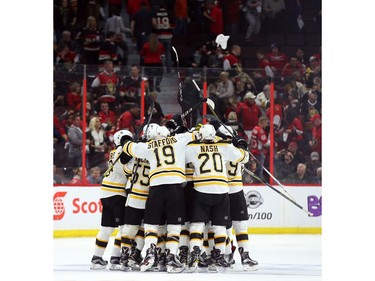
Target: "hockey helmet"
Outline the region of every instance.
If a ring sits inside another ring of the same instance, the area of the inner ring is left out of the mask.
[[[143,135],[146,139],[147,141],[155,139],[156,135],[156,130],[159,126],[160,127],[157,123],[151,123],[145,126],[144,125],[143,131]]]
[[[133,138],[133,134],[130,131],[126,130],[122,129],[124,130],[121,130],[117,131],[114,135],[114,142],[116,146],[120,146],[121,145],[121,141],[123,137],[125,137],[131,140]]]
[[[199,131],[200,139],[203,140],[214,140],[216,135],[216,131],[213,125],[207,124],[203,125],[202,125]]]
[[[170,132],[167,127],[163,126],[159,126],[156,130],[156,139],[164,138],[169,136],[170,134]]]

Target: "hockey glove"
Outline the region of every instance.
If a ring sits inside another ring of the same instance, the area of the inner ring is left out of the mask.
[[[240,138],[233,138],[232,142],[234,146],[237,146],[235,147],[240,148],[246,150],[248,149],[248,145],[246,141],[244,139]]]
[[[122,146],[126,145],[124,144],[126,143],[133,140],[132,139],[130,136],[126,135],[125,135],[123,136],[122,137],[120,141],[121,145]]]
[[[179,126],[172,132],[175,134],[184,133],[188,131],[188,129],[184,126]]]
[[[130,161],[132,157],[132,156],[129,155],[125,153],[121,153],[120,159],[119,159],[122,164],[124,165]]]

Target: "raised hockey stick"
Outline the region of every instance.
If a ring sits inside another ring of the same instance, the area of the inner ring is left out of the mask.
[[[181,118],[184,118],[194,110],[199,107],[202,103],[207,101],[207,98],[204,98],[197,103],[191,107],[183,113],[181,114]]]
[[[215,107],[215,103],[210,99],[208,97],[206,102],[212,114],[212,115],[210,116],[215,117],[211,119],[215,119],[222,125],[223,125],[226,130],[231,134],[233,138],[236,138],[238,136],[234,133],[236,132],[232,133],[232,132],[220,119],[217,115],[215,111],[214,112]],[[208,116],[208,114],[205,115]]]
[[[267,186],[279,194],[293,204],[308,214],[309,217],[313,216],[313,214],[307,210],[303,208],[304,207],[297,203],[295,199],[288,196],[278,190],[268,183],[264,181],[259,177],[255,175],[252,171],[249,170],[244,167],[243,170],[257,180],[263,184]],[[289,193],[288,194],[289,196]]]
[[[149,125],[153,114],[154,108],[154,101],[150,96],[151,103],[152,101],[151,111],[148,119],[146,125],[146,130],[144,135],[147,136],[147,133],[149,129]],[[132,177],[130,187],[130,189],[131,191],[134,184],[134,181],[135,177],[133,176],[138,169],[140,160],[138,157],[136,163],[133,167],[132,173]]]
[[[178,86],[179,88],[179,99],[182,106],[183,101],[182,88],[181,82],[181,78],[179,66],[179,59],[177,51],[174,46],[172,46],[172,50],[174,51],[176,58],[176,62],[177,74],[179,82]]]

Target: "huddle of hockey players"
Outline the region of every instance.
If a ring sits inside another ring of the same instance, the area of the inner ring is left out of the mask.
[[[236,136],[231,128],[218,124],[205,124],[189,130],[184,126],[180,115],[176,115],[164,127],[153,123],[144,126],[142,136],[137,142],[128,130],[120,130],[114,134],[115,150],[111,152],[108,169],[103,177],[100,196],[103,207],[100,230],[96,237],[94,252],[91,262],[91,269],[104,269],[128,271],[165,271],[169,273],[192,272],[222,271],[232,266],[234,262],[233,255],[236,248],[232,243],[235,237],[244,271],[256,271],[259,263],[249,257],[250,248],[247,225],[248,213],[242,183],[242,166],[250,160],[246,142]],[[111,252],[109,264],[103,258],[110,236],[118,229]]]

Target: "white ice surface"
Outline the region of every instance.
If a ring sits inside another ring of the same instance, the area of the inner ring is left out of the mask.
[[[249,256],[259,262],[259,270],[252,272],[244,272],[240,263],[240,258],[237,250],[235,256],[236,262],[233,269],[229,269],[223,273],[189,273],[171,274],[159,272],[127,272],[104,270],[90,270],[89,268],[95,242],[95,238],[59,238],[53,240],[54,250],[54,281],[115,281],[119,280],[126,281],[172,281],[176,280],[183,281],[209,280],[218,281],[239,280],[270,281],[281,281],[285,280],[292,281],[318,281],[322,281],[322,239],[321,235],[258,235],[250,235],[251,251]],[[110,250],[108,247],[103,258],[109,260]],[[108,245],[112,245],[112,239]]]

